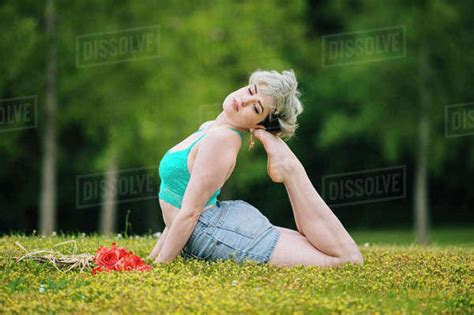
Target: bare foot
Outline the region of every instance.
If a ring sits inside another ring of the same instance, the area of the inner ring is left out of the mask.
[[[286,177],[301,163],[285,142],[280,138],[262,129],[257,129],[255,130],[251,129],[254,135],[263,145],[268,157],[267,164],[267,171],[269,176],[273,182],[281,183],[284,182]]]

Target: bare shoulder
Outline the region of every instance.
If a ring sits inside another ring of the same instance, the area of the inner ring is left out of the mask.
[[[240,140],[237,142],[240,142],[241,137],[233,130],[226,126],[217,126],[209,128],[208,128],[205,133],[216,135],[213,137],[228,138]]]
[[[206,132],[209,143],[217,144],[220,147],[229,149],[230,148],[235,149],[236,154],[240,150],[242,141],[239,135],[234,131],[224,126],[218,126],[207,129]]]
[[[211,121],[207,121],[202,124],[199,128],[200,129],[206,129],[215,121],[213,120],[209,120]]]

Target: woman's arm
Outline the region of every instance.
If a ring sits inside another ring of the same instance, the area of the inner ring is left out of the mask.
[[[169,230],[167,225],[165,227],[155,246],[150,254],[149,253],[148,259],[155,259],[158,255],[166,239]]]
[[[200,215],[206,203],[212,196],[216,190],[221,188],[224,184],[229,171],[235,164],[240,146],[240,137],[231,130],[222,128],[208,133],[201,143],[195,159],[190,180],[187,186],[183,199],[181,208],[175,217],[169,231],[168,236],[155,262],[159,263],[171,261],[175,259],[183,248],[193,231]]]

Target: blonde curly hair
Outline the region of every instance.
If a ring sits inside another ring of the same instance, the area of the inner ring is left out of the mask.
[[[297,116],[303,112],[303,106],[299,98],[302,94],[297,90],[298,84],[293,70],[285,70],[280,73],[274,70],[269,71],[258,69],[251,74],[249,80],[250,85],[256,84],[258,87],[258,91],[265,95],[269,96],[274,100],[270,106],[270,118],[276,117],[282,130],[272,133],[286,141],[293,137],[296,131],[299,126],[297,122]],[[249,144],[249,150],[253,147],[254,143],[253,135],[252,133]],[[260,124],[264,123],[264,120],[259,123]]]

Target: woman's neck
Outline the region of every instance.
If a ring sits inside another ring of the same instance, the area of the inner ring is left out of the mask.
[[[230,127],[242,132],[247,132],[248,130],[234,125],[234,124],[230,122],[228,118],[226,117],[224,112],[221,112],[217,117],[210,125],[209,127],[213,127],[222,126]]]

